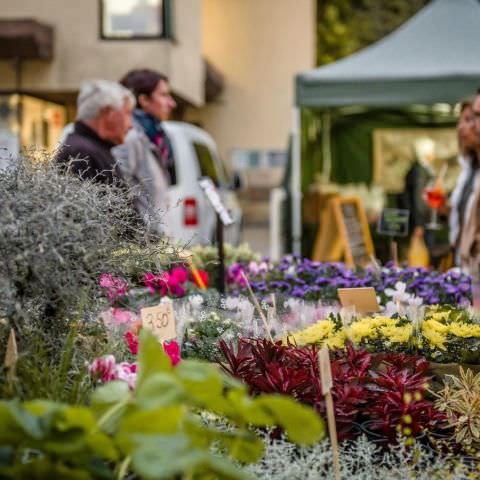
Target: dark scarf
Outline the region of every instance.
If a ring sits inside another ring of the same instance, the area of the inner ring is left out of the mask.
[[[175,176],[172,147],[169,139],[159,120],[138,108],[134,110],[133,114],[135,121],[141,125],[147,136],[156,147],[158,157],[162,167],[169,173],[171,179],[171,183],[175,183]]]

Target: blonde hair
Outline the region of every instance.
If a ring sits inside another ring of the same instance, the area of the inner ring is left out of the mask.
[[[431,159],[435,154],[435,142],[431,139],[427,137],[423,137],[415,141],[414,145],[414,149],[415,153],[417,159],[422,161],[426,159],[426,158]]]

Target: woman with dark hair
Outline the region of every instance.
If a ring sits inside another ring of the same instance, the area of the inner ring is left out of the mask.
[[[118,162],[118,166],[124,179],[134,191],[136,199],[137,207],[145,222],[158,234],[168,235],[168,227],[164,221],[168,207],[168,186],[176,180],[171,146],[167,136],[162,127],[161,122],[168,119],[176,104],[170,92],[168,80],[164,75],[149,69],[137,69],[129,72],[123,77],[120,83],[127,88],[135,95],[136,107],[133,112],[133,127],[129,132],[123,145],[115,147],[112,151]]]
[[[461,259],[459,253],[461,243],[464,236],[464,228],[471,213],[473,206],[474,195],[480,188],[480,172],[478,159],[475,150],[477,143],[477,138],[475,130],[473,107],[474,98],[468,98],[461,103],[460,117],[457,125],[457,129],[459,148],[459,162],[462,169],[457,181],[456,186],[450,198],[450,211],[449,222],[450,230],[449,235],[450,243],[455,250],[455,262],[458,266],[469,267],[465,263],[465,259]]]

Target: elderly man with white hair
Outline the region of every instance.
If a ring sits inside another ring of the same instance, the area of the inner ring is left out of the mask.
[[[58,163],[67,164],[70,170],[85,179],[93,179],[101,182],[112,183],[117,175],[115,165],[115,159],[111,152],[112,147],[123,143],[132,123],[132,111],[135,104],[135,98],[129,90],[116,82],[101,80],[95,80],[84,83],[81,88],[77,102],[77,117],[73,131],[66,138],[56,157]]]

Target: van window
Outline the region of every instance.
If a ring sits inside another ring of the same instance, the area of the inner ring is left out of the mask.
[[[222,184],[226,184],[226,177],[225,173],[223,169],[223,165],[217,165],[210,150],[205,144],[193,142],[193,146],[197,157],[200,168],[201,176],[207,176],[211,178],[216,185]]]

